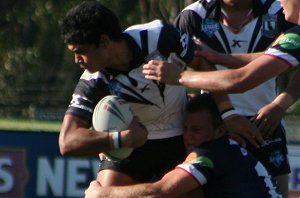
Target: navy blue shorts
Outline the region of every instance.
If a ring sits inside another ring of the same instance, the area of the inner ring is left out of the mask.
[[[123,160],[119,161],[115,161],[107,158],[102,160],[99,171],[109,169],[124,173],[136,180],[142,182],[147,182],[155,180],[160,178],[166,173],[175,168],[175,166],[183,162],[186,157],[186,152],[182,136],[176,136],[176,137],[154,140],[147,140],[145,144],[141,147],[135,149],[129,157]]]
[[[280,124],[275,130],[273,134],[270,138],[266,139],[265,140],[265,144],[261,146],[263,147],[257,148],[253,147],[252,144],[248,143],[247,146],[248,151],[249,151],[263,164],[270,174],[274,177],[286,174],[289,174],[291,171],[288,159],[288,154],[286,138],[285,131],[284,127]]]

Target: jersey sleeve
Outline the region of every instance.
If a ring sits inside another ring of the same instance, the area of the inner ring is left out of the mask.
[[[107,86],[104,82],[99,72],[95,73],[92,74],[86,71],[82,74],[82,75],[76,87],[72,96],[72,99],[66,112],[66,114],[71,114],[80,118],[90,123],[91,123],[92,117],[93,112],[94,108],[100,99],[109,94],[109,90]]]
[[[177,57],[186,63],[190,63],[192,60],[194,56],[194,52],[196,48],[196,45],[192,39],[186,33],[182,34],[172,25],[170,24],[165,24],[161,32],[158,43],[158,49],[164,56],[169,57],[170,54],[175,53]]]
[[[205,149],[201,149],[197,148],[192,152],[190,153],[182,164],[179,164],[176,168],[184,171],[191,175],[199,184],[199,185],[203,185],[207,183],[208,183],[209,179],[214,176],[214,170],[215,166],[213,161],[210,155],[210,152]]]
[[[179,29],[180,32],[188,33],[188,35],[193,36],[197,36],[200,34],[201,28],[201,24],[202,20],[200,16],[195,13],[194,11],[190,10],[183,10],[177,17],[175,20],[174,24],[177,29]]]
[[[300,26],[296,26],[278,37],[277,39],[272,45],[265,53],[266,55],[270,55],[277,58],[281,59],[285,61],[289,64],[292,66],[290,67],[298,66],[300,62]]]

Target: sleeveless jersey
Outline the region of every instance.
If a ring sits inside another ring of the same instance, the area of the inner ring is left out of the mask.
[[[134,113],[149,131],[148,139],[159,139],[177,136],[182,134],[182,122],[186,100],[186,89],[181,86],[168,85],[155,81],[145,79],[142,69],[143,64],[149,60],[154,59],[164,59],[180,63],[183,67],[192,60],[194,51],[196,47],[194,42],[185,34],[181,35],[177,29],[170,24],[167,24],[159,20],[145,24],[136,25],[128,28],[123,34],[131,50],[133,59],[131,60],[130,69],[126,72],[117,71],[108,68],[92,74],[86,70],[82,75],[77,85],[67,112],[80,117],[90,122],[92,117],[93,109],[99,100],[106,95],[111,94],[119,96],[129,102]]]
[[[232,32],[229,27],[220,22],[221,15],[222,11],[220,1],[214,0],[200,0],[186,7],[177,18],[175,22],[176,26],[183,32],[185,32],[199,39],[215,50],[224,53],[247,53],[264,51],[268,48],[278,35],[293,25],[289,24],[291,23],[285,22],[281,7],[279,2],[275,0],[254,0],[253,3],[253,11],[252,9],[253,18],[245,24],[239,32]],[[272,101],[276,96],[276,90],[275,77],[254,88],[243,93],[229,94],[230,99],[233,105],[239,114],[247,116],[252,116],[256,114],[259,109]],[[217,69],[224,69],[226,68],[219,65]]]
[[[225,137],[222,137],[203,144],[190,153],[184,162],[176,167],[177,169],[181,169],[191,175],[199,184],[206,198],[253,198],[278,198],[283,196],[278,194],[278,188],[262,164],[258,161],[245,149],[241,147],[234,141]]]

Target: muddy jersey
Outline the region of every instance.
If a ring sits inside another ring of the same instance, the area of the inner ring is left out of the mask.
[[[244,24],[239,31],[234,31],[229,27],[220,21],[226,17],[226,12],[222,10],[220,1],[214,0],[200,0],[188,6],[180,13],[175,22],[176,26],[183,32],[185,32],[201,40],[215,50],[224,53],[248,53],[264,51],[267,49],[276,38],[280,34],[292,26],[292,24],[285,22],[281,7],[279,2],[275,0],[253,0],[253,8]],[[233,105],[239,114],[247,116],[254,116],[259,109],[272,101],[276,96],[276,90],[275,77],[254,88],[243,93],[231,94],[229,96]],[[216,66],[220,69],[226,69],[221,66]]]
[[[77,85],[67,112],[91,122],[91,119],[94,107],[101,98],[107,95],[112,94],[119,96],[129,102],[134,113],[149,131],[148,139],[158,139],[172,137],[182,134],[182,122],[186,100],[186,89],[181,86],[168,85],[155,81],[145,79],[142,69],[143,64],[149,60],[154,59],[162,59],[170,61],[175,61],[183,67],[192,60],[195,47],[194,42],[185,34],[181,35],[176,28],[159,20],[154,21],[146,24],[132,26],[125,30],[123,34],[131,50],[133,59],[131,61],[129,70],[124,72],[108,69],[98,72],[90,74],[87,70],[82,75]]]
[[[223,137],[216,140],[205,143],[195,149],[188,156],[184,162],[176,167],[186,172],[198,182],[206,198],[252,198],[256,197],[271,198],[278,198],[283,196],[278,194],[278,188],[262,164],[255,159],[247,150],[239,146],[236,142],[225,137]]]
[[[273,44],[265,53],[265,54],[270,55],[283,60],[287,62],[291,67],[299,66],[300,60],[300,26],[295,26],[284,33],[278,37],[278,38]]]

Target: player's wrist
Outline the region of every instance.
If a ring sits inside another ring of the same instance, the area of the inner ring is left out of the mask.
[[[285,93],[282,93],[276,97],[276,98],[272,103],[276,105],[282,109],[284,111],[286,111],[294,102],[295,101],[293,97],[288,93],[284,92]]]
[[[108,133],[110,145],[110,149],[117,149],[122,148],[122,140],[121,133],[117,131],[113,132],[110,132]]]
[[[220,112],[220,114],[223,120],[225,120],[225,119],[230,117],[234,115],[237,115],[238,114],[236,110],[232,107],[225,109],[224,110]]]
[[[112,132],[113,146],[114,149],[118,149],[122,147],[121,135],[119,131],[114,131],[116,132]]]

